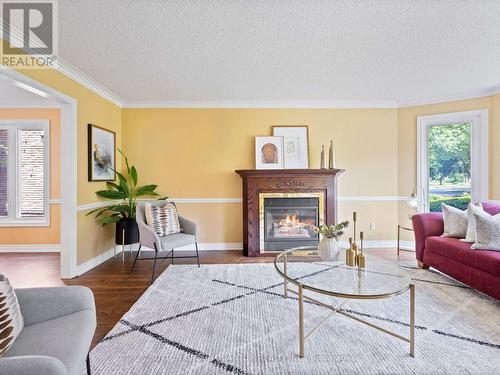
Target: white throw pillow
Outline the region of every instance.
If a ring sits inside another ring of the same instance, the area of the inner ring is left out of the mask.
[[[470,247],[473,249],[482,249],[500,251],[500,215],[492,216],[488,217],[483,215],[479,215],[475,214],[476,228],[476,242]]]
[[[13,289],[10,284],[8,279],[4,275],[0,274],[0,357],[10,348],[20,333],[24,326],[24,320],[22,316],[17,298]]]
[[[467,209],[467,213],[468,225],[465,239],[460,240],[466,242],[473,243],[476,241],[475,234],[475,221],[474,214],[483,215],[490,215],[484,211],[481,203],[476,204],[478,205],[474,205],[470,202]]]
[[[444,231],[442,235],[444,237],[465,238],[467,232],[468,222],[467,215],[467,211],[463,211],[454,207],[442,203],[442,207],[444,226]]]

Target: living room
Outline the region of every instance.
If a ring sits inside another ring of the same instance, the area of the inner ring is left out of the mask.
[[[0,292],[10,297],[7,316],[0,316],[0,374],[237,373],[243,374],[416,373],[492,373],[500,367],[500,230],[500,77],[500,4],[496,1],[444,1],[198,2],[44,1],[2,2],[4,28],[0,92]],[[30,22],[28,8],[50,23],[48,35],[35,28],[24,38],[22,23]],[[41,51],[29,43],[45,43]]]

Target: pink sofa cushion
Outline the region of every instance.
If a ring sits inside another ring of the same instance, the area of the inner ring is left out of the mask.
[[[500,252],[496,251],[480,250],[471,250],[470,248],[471,244],[459,241],[459,239],[434,236],[427,238],[425,242],[425,251],[433,252],[470,266],[488,273],[495,276],[500,276]]]
[[[487,202],[484,202],[482,203],[484,211],[488,212],[491,215],[496,215],[500,213],[500,202],[498,201],[491,201]]]

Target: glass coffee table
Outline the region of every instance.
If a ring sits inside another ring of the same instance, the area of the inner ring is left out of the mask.
[[[316,247],[301,247],[284,251],[277,256],[274,261],[275,269],[284,279],[284,295],[286,299],[290,293],[298,296],[299,318],[299,356],[304,357],[304,343],[327,319],[335,314],[339,314],[376,329],[410,344],[410,356],[415,358],[415,287],[408,273],[403,270],[397,264],[366,257],[366,268],[346,266],[345,250],[341,250],[337,259],[328,259],[320,254]],[[410,334],[408,338],[353,315],[343,309],[350,300],[365,300],[389,298],[403,293],[409,290],[410,323]],[[304,300],[311,302],[331,310],[331,313],[308,333],[304,334]],[[332,306],[304,295],[304,291],[314,292],[322,295],[338,297],[345,299],[337,306]],[[297,290],[290,288],[290,284],[295,285]]]

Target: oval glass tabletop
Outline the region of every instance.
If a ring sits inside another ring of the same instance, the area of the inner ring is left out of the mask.
[[[346,265],[346,249],[341,249],[338,258],[332,259],[321,255],[316,247],[301,247],[284,251],[275,258],[274,262],[277,272],[289,282],[296,284],[302,284],[303,288],[330,295],[349,298],[367,299],[374,298],[382,298],[402,293],[410,287],[411,279],[408,273],[397,264],[377,259],[372,256],[366,254],[366,263],[364,268]]]

